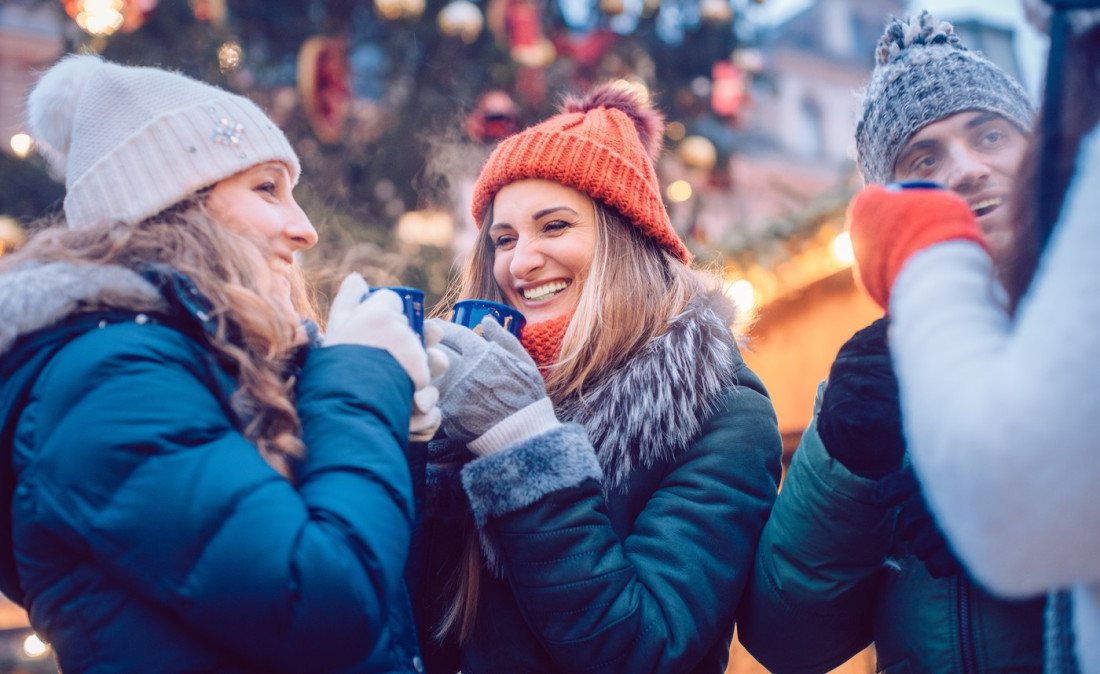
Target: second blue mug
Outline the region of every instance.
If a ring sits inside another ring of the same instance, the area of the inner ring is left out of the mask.
[[[526,321],[522,313],[507,305],[487,300],[474,299],[460,301],[455,303],[451,321],[460,324],[472,329],[476,328],[486,315],[492,316],[499,324],[515,336],[519,338]]]

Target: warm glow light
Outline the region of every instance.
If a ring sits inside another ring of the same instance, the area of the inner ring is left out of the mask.
[[[710,140],[701,136],[693,135],[685,137],[678,147],[678,153],[681,161],[688,166],[709,171],[713,169],[717,162],[717,150]]]
[[[44,656],[48,650],[47,644],[36,634],[31,633],[23,642],[23,649],[25,654],[31,658],[36,658]]]
[[[243,57],[243,49],[240,44],[234,41],[229,41],[222,44],[217,51],[220,72],[226,74],[237,70],[241,65]]]
[[[94,35],[110,35],[120,28],[124,22],[123,7],[123,0],[83,0],[77,4],[80,10],[75,19],[78,25],[87,32]]]
[[[33,142],[30,136],[24,133],[17,133],[10,138],[10,146],[15,154],[22,158],[28,154]]]
[[[459,37],[465,44],[471,44],[476,41],[482,30],[484,21],[481,11],[475,4],[466,0],[454,0],[442,9],[437,18],[437,22],[440,29],[444,34]]]
[[[375,7],[382,16],[384,18],[388,20],[407,19],[414,19],[420,16],[423,12],[425,8],[426,0],[374,0]]]
[[[404,213],[399,217],[396,229],[396,235],[401,242],[419,245],[428,245],[442,247],[450,246],[454,237],[454,224],[453,219],[447,212],[424,210],[422,211],[409,211]]]
[[[7,250],[19,247],[25,240],[25,233],[14,218],[0,214],[0,256]]]
[[[726,285],[724,291],[727,297],[735,303],[740,310],[747,313],[753,310],[755,303],[753,285],[745,279],[741,279]]]
[[[837,235],[833,242],[832,249],[834,257],[841,263],[846,266],[854,264],[854,253],[848,232],[843,232]]]
[[[680,141],[686,136],[686,128],[681,122],[675,121],[668,124],[665,131],[667,137],[673,141]]]
[[[690,184],[684,180],[677,180],[669,185],[666,190],[666,194],[669,200],[675,203],[685,202],[692,197],[692,189]]]

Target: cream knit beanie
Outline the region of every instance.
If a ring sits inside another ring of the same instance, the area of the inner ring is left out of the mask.
[[[121,66],[92,55],[66,56],[43,75],[31,91],[27,103],[29,129],[54,170],[65,179],[64,211],[70,228],[85,228],[112,222],[137,223],[160,212],[200,190],[258,164],[271,160],[285,162],[295,184],[301,172],[298,158],[283,134],[258,106],[248,99],[177,73],[154,68]]]

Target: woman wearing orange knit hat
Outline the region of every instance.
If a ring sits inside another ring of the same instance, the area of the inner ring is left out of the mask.
[[[480,298],[503,302],[522,312],[528,323],[519,340],[488,318],[475,330],[442,322],[450,370],[439,381],[442,432],[431,444],[422,595],[421,636],[428,671],[498,672],[597,671],[722,672],[726,665],[738,600],[747,579],[756,542],[776,494],[781,446],[774,410],[761,382],[745,365],[730,331],[733,306],[689,266],[690,255],[672,228],[660,195],[653,159],[659,148],[664,120],[637,89],[611,84],[598,87],[582,99],[567,99],[561,113],[504,140],[489,158],[475,186],[473,210],[480,236],[453,299]]]

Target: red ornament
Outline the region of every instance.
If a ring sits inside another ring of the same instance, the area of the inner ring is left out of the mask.
[[[334,143],[341,140],[350,105],[349,68],[344,40],[338,38],[315,36],[306,40],[299,53],[298,68],[298,84],[308,118],[315,133],[320,140],[327,143]]]
[[[509,94],[501,90],[491,90],[480,96],[476,107],[467,118],[465,126],[469,137],[478,142],[487,142],[494,143],[512,134],[518,128],[519,109]]]
[[[729,61],[719,61],[714,64],[712,70],[711,107],[717,115],[731,117],[737,115],[745,103],[748,97],[746,77],[744,73]]]

